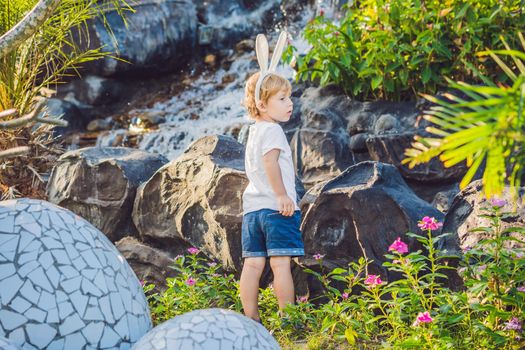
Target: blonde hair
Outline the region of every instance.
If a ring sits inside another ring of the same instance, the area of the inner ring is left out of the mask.
[[[260,101],[267,103],[268,99],[283,89],[289,96],[291,93],[292,88],[290,82],[282,76],[275,74],[271,74],[265,77],[261,85],[260,97]],[[255,97],[255,87],[260,74],[260,71],[250,76],[246,82],[245,91],[245,95],[243,105],[248,111],[249,118],[256,120],[260,118],[260,113],[256,106]]]

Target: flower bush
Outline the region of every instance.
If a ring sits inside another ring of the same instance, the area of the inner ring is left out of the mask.
[[[476,53],[490,47],[497,49],[505,49],[500,36],[513,46],[518,43],[515,33],[523,28],[525,17],[522,1],[469,1],[459,0],[437,1],[363,0],[358,2],[349,2],[350,6],[345,5],[343,18],[337,23],[321,12],[304,30],[304,37],[312,48],[303,56],[295,55],[296,47],[289,47],[285,53],[284,59],[291,62],[294,56],[297,63],[297,80],[314,80],[322,84],[335,83],[345,90],[348,95],[362,100],[375,99],[402,100],[415,98],[417,93],[436,93],[438,88],[446,85],[445,76],[455,80],[472,81],[475,77],[473,73],[481,68],[483,74],[501,80],[493,64],[480,68]]]
[[[483,233],[484,237],[477,245],[467,248],[462,256],[449,256],[446,251],[437,250],[438,242],[448,235],[440,232],[442,225],[433,218],[425,216],[419,223],[422,233],[408,233],[392,242],[386,254],[385,268],[401,276],[398,280],[386,281],[383,276],[366,273],[370,261],[362,259],[343,268],[325,271],[322,255],[316,253],[315,258],[319,266],[318,271],[304,269],[320,281],[324,289],[324,294],[317,298],[306,295],[298,296],[296,303],[285,308],[284,317],[278,314],[278,304],[271,285],[261,290],[259,303],[262,321],[284,348],[295,348],[298,341],[306,342],[309,349],[406,349],[522,349],[525,345],[523,329],[525,298],[525,254],[522,248],[510,248],[525,231],[523,227],[502,228],[502,221],[511,214],[502,211],[506,203],[500,200],[492,200],[483,217],[490,219],[491,226],[472,229],[472,234]],[[242,312],[238,292],[238,284],[233,275],[223,273],[219,264],[207,262],[194,247],[186,256],[177,257],[174,267],[179,273],[178,277],[167,279],[167,290],[161,293],[153,293],[153,285],[145,283],[144,288],[149,300],[155,324],[197,308],[220,307]],[[464,286],[453,291],[447,286],[448,272],[459,273],[463,279]],[[423,248],[415,251],[404,241],[409,236],[420,242]],[[335,289],[336,282],[345,287]],[[452,262],[458,262],[458,268],[452,266]]]

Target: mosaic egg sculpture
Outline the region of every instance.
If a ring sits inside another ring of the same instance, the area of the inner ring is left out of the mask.
[[[88,222],[72,212],[45,201],[28,199],[19,199],[0,202],[0,334],[22,349],[46,349],[50,350],[73,349],[128,349],[152,328],[148,305],[139,281],[126,261],[112,243],[101,232]]]
[[[173,318],[155,327],[135,344],[132,350],[172,350],[176,349],[187,350],[248,350],[265,349],[270,350],[280,349],[278,343],[262,325],[238,313],[229,310],[219,309],[203,309],[190,312]]]
[[[0,350],[19,350],[21,349],[8,340],[4,338],[0,337]]]

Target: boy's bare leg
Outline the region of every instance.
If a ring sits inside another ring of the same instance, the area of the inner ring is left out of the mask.
[[[245,315],[255,320],[260,320],[258,308],[258,295],[260,278],[264,269],[266,261],[266,257],[251,257],[249,258],[245,258],[240,280],[240,296]]]
[[[295,295],[294,288],[293,280],[291,272],[291,258],[288,256],[275,256],[270,258],[270,264],[273,274],[274,278],[274,282],[273,282],[275,293],[277,297],[280,311],[282,311],[287,304],[293,304]]]

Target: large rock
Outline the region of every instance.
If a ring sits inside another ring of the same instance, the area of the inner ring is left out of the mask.
[[[404,153],[407,148],[410,148],[416,134],[412,132],[406,133],[387,134],[377,135],[372,135],[367,138],[366,144],[372,159],[380,162],[392,164],[396,166],[404,178],[421,182],[428,182],[432,183],[441,182],[453,182],[461,179],[465,174],[467,169],[465,163],[461,163],[452,167],[446,168],[438,158],[434,158],[427,163],[418,165],[411,169],[406,164],[402,164],[402,160],[406,157]]]
[[[393,134],[417,130],[422,130],[424,122],[419,125],[416,123],[419,112],[413,102],[399,102],[378,101],[372,102],[353,103],[352,108],[344,115],[347,121],[347,130],[350,135],[354,135],[364,133],[372,135]]]
[[[328,180],[338,175],[349,166],[367,160],[372,160],[395,165],[405,179],[434,185],[436,183],[453,183],[462,177],[467,169],[463,164],[446,169],[437,158],[426,164],[419,165],[412,169],[401,163],[404,158],[405,149],[411,146],[415,135],[426,135],[425,128],[429,122],[420,118],[420,112],[414,102],[390,102],[386,101],[362,102],[351,100],[337,86],[329,85],[321,88],[317,87],[306,88],[300,99],[302,122],[295,133],[292,143],[298,173],[305,186],[309,188],[320,182]]]
[[[121,147],[107,148],[88,147],[68,152],[62,155],[57,162],[51,173],[47,189],[47,193],[49,201],[71,210],[86,219],[108,236],[112,241],[116,241],[124,236],[135,235],[137,231],[131,219],[132,209],[137,187],[152,176],[154,172],[167,162],[165,157],[134,149]]]
[[[188,246],[198,246],[205,254],[218,260],[228,269],[239,268],[241,261],[242,192],[249,183],[244,171],[244,150],[242,145],[230,137],[222,136],[207,136],[193,142],[180,157],[162,167],[145,183],[138,190],[133,212],[133,219],[143,241],[150,241],[161,245],[174,254],[183,253]]]
[[[158,291],[165,289],[166,285],[166,278],[177,276],[176,270],[169,267],[174,264],[173,257],[169,253],[143,243],[132,237],[125,237],[116,243],[117,248],[128,262],[139,279],[148,283],[153,283]]]
[[[492,225],[489,219],[481,216],[482,215],[488,213],[487,208],[491,207],[491,203],[482,194],[482,180],[476,180],[461,191],[454,199],[444,221],[443,232],[451,232],[453,235],[448,238],[444,244],[443,248],[458,255],[464,250],[472,247],[481,240],[489,237],[489,234],[485,232],[468,232],[476,227],[488,227]],[[500,210],[507,212],[514,212],[505,217],[502,221],[501,230],[510,227],[525,227],[525,209],[523,199],[525,195],[525,187],[522,187],[519,192],[519,198],[516,202],[511,197],[510,192],[506,188],[500,199],[507,200],[507,204]],[[525,241],[523,234],[513,233],[510,235],[523,242],[521,244],[515,241],[509,242],[508,247],[516,247],[525,248]]]
[[[302,118],[302,123],[293,136],[291,143],[292,152],[297,173],[306,188],[310,188],[320,181],[328,180],[338,175],[349,166],[354,164],[352,154],[349,147],[350,139],[346,129],[346,121],[344,117],[344,110],[351,107],[354,102],[342,94],[333,85],[325,88],[306,88],[298,103]]]
[[[199,44],[207,48],[215,51],[222,50],[229,50],[237,44],[241,39],[252,38],[258,33],[271,31],[266,29],[268,29],[281,20],[280,1],[272,0],[268,1],[234,0],[220,0],[216,1],[198,0],[193,2],[197,8],[197,16],[199,20]]]
[[[328,180],[338,175],[349,166],[354,164],[352,156],[348,146],[349,138],[345,133],[339,132],[322,131],[313,129],[302,128],[296,132],[291,144],[295,168],[297,169],[299,177],[307,189],[319,182]]]
[[[64,100],[73,104],[86,111],[91,107],[111,104],[120,100],[126,93],[126,86],[117,80],[115,79],[99,77],[94,75],[88,75],[81,79],[75,80],[67,84],[60,86],[59,91],[59,96]]]
[[[415,195],[407,185],[394,166],[377,162],[362,162],[349,168],[336,178],[312,189],[313,193],[307,193],[302,202],[303,221],[301,227],[304,237],[307,256],[317,253],[326,254],[327,263],[337,266],[343,266],[362,257],[373,260],[369,273],[379,273],[384,279],[391,277],[381,265],[385,261],[384,254],[388,253],[388,247],[398,236],[408,243],[411,249],[418,247],[418,243],[404,234],[408,232],[420,232],[417,223],[423,216],[431,216],[442,222],[443,214]]]
[[[70,133],[84,130],[89,122],[89,118],[73,103],[63,100],[55,98],[50,98],[46,100],[47,114],[53,118],[59,118],[68,122],[68,126],[64,127],[57,127],[53,128],[53,135],[56,137]]]
[[[111,242],[97,229],[87,221],[70,211],[44,201],[29,199],[18,199],[0,202],[0,336],[4,336],[22,349],[128,349],[152,328],[147,300],[136,276],[126,261]]]
[[[405,179],[409,187],[422,199],[426,201],[443,213],[447,213],[455,196],[460,192],[459,187],[459,182],[449,183],[446,182],[442,183],[440,182],[436,183],[422,182],[406,179]]]
[[[85,70],[96,75],[105,76],[132,71],[144,71],[151,69],[158,71],[174,70],[181,67],[193,58],[197,42],[197,12],[194,3],[188,0],[173,1],[165,0],[144,0],[132,4],[134,12],[125,12],[127,26],[115,9],[105,12],[105,17],[116,39],[116,43],[100,18],[88,23],[90,34],[90,48],[96,48],[101,47],[128,62],[120,61],[110,58],[106,58],[85,64]]]

